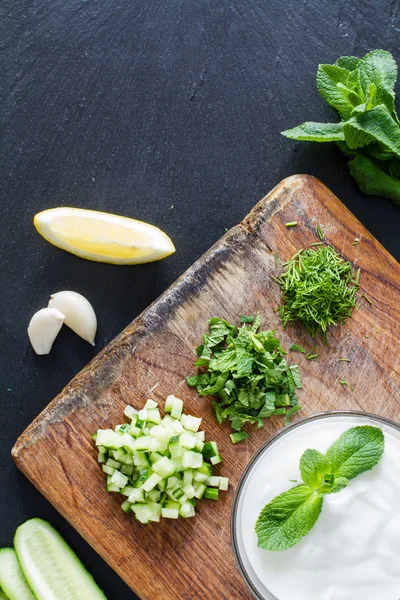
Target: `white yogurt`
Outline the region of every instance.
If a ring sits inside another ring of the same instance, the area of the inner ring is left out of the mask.
[[[251,469],[238,500],[235,522],[237,550],[245,571],[260,596],[265,599],[292,600],[400,600],[400,433],[396,428],[365,417],[349,416],[331,416],[318,419],[288,431],[263,452]],[[276,496],[294,486],[290,479],[301,481],[298,464],[300,457],[307,448],[314,448],[324,453],[333,442],[347,429],[364,423],[381,427],[385,436],[385,452],[379,464],[371,471],[358,476],[342,492],[325,497],[321,514],[316,524],[307,536],[293,548],[279,553],[258,549],[255,523],[262,508]]]

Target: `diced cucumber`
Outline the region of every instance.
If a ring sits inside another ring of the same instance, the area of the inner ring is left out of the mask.
[[[150,449],[150,445],[153,441],[153,439],[149,436],[144,435],[144,436],[137,438],[135,443],[135,447],[137,452],[144,451],[149,451]]]
[[[231,439],[232,443],[237,443],[249,438],[249,434],[245,431],[238,431],[229,435],[230,439]]]
[[[152,521],[159,521],[161,513],[161,505],[154,503],[150,503],[146,504],[132,504],[131,509],[135,514],[136,518],[143,523],[148,523]],[[159,514],[155,506],[159,506],[160,508]]]
[[[151,501],[156,503],[160,501],[161,497],[161,492],[155,489],[152,490],[146,494],[148,500],[149,499]]]
[[[203,473],[198,470],[196,470],[193,477],[194,481],[199,482],[205,482],[208,480],[209,476],[208,474]]]
[[[172,408],[173,406],[173,402],[175,398],[175,396],[171,395],[169,395],[166,400],[164,408],[164,412],[167,413],[171,413]]]
[[[109,458],[106,463],[106,466],[109,467],[116,469],[118,469],[121,467],[121,463],[111,458]]]
[[[197,469],[201,467],[203,463],[203,458],[202,454],[188,450],[187,450],[183,452],[182,465],[184,468],[188,468]]]
[[[190,499],[194,497],[195,495],[195,488],[192,486],[194,485],[187,485],[183,487],[183,490],[188,499]]]
[[[156,424],[159,424],[161,421],[161,416],[159,411],[158,408],[149,408],[151,409],[147,409],[147,418],[148,422]]]
[[[147,410],[145,407],[138,412],[138,418],[140,421],[147,422]]]
[[[130,429],[130,425],[126,423],[119,425],[115,428],[115,432],[119,434],[119,435],[123,435],[124,433],[128,433]]]
[[[108,483],[107,486],[107,491],[110,492],[119,492],[120,490],[120,488],[116,485],[112,483]]]
[[[207,488],[203,483],[199,483],[198,483],[196,488],[195,486],[195,498],[200,499],[202,499],[204,495]]]
[[[127,452],[122,458],[121,456],[120,462],[123,464],[132,466],[133,464],[133,457],[131,453]]]
[[[175,466],[173,462],[169,458],[165,456],[153,464],[153,468],[154,472],[158,474],[163,480],[171,476],[175,473]]]
[[[177,435],[170,438],[168,448],[172,458],[180,457],[181,456],[183,451],[181,442],[180,437]]]
[[[127,497],[128,497],[134,488],[132,488],[134,487],[129,485],[127,486],[126,486],[122,489],[120,491],[121,494]]]
[[[176,419],[180,419],[182,415],[183,409],[183,401],[180,399],[175,397],[172,401],[171,414],[172,417]]]
[[[189,518],[195,516],[195,510],[193,506],[190,502],[185,502],[185,503],[181,505],[179,511],[179,515],[184,518]]]
[[[129,500],[125,500],[121,505],[121,509],[126,513],[131,511],[131,502],[130,504]]]
[[[122,448],[120,448],[120,449],[112,451],[112,454],[115,461],[120,462],[124,462],[120,459],[123,459],[126,455],[127,454],[125,450]],[[114,465],[109,465],[112,466],[116,466]]]
[[[174,509],[166,508],[163,507],[161,512],[161,516],[165,518],[178,519],[179,517],[179,511],[178,509]]]
[[[97,430],[96,445],[99,446],[104,446],[111,449],[117,449],[123,446],[121,437],[112,430],[110,429],[104,430]]]
[[[219,454],[210,458],[210,461],[213,466],[222,462],[222,458]]]
[[[163,455],[161,453],[157,452],[152,452],[149,457],[152,464],[153,464],[162,459],[163,457]]]
[[[218,455],[218,448],[216,442],[205,442],[203,450],[203,454],[206,459],[210,459],[213,457]]]
[[[93,436],[96,441],[102,466],[107,475],[107,490],[121,493],[126,498],[122,505],[122,510],[134,513],[137,519],[143,523],[158,521],[163,514],[168,518],[186,517],[193,516],[196,500],[206,497],[213,499],[218,498],[218,489],[224,490],[228,489],[228,479],[212,475],[212,465],[203,461],[203,457],[215,464],[221,462],[217,444],[213,442],[204,443],[205,433],[199,430],[201,419],[183,413],[183,401],[171,395],[167,400],[165,410],[171,412],[171,416],[167,415],[161,418],[157,403],[151,400],[147,401],[145,407],[137,413],[127,407],[125,415],[132,420],[132,424],[117,425],[115,432],[111,430],[100,430]]]
[[[162,479],[162,477],[156,473],[153,473],[145,482],[142,486],[142,489],[146,492],[148,492],[152,490]]]
[[[179,501],[185,494],[185,493],[181,487],[179,487],[172,491],[171,490],[171,495],[175,500]]]
[[[141,428],[140,428],[135,425],[136,426],[131,426],[129,433],[135,438],[137,438],[141,433]]]
[[[145,404],[144,408],[149,409],[159,408],[158,407],[158,403],[151,399],[148,399]]]
[[[111,478],[111,483],[119,487],[120,488],[122,488],[126,486],[128,482],[128,477],[120,472],[119,471],[115,471]]]
[[[131,406],[129,405],[127,405],[124,410],[124,414],[127,418],[132,420],[137,415],[138,411]]]
[[[133,465],[129,465],[123,464],[121,467],[120,472],[125,475],[130,476],[133,474],[134,469]]]
[[[219,488],[221,491],[227,491],[229,486],[229,479],[225,477],[220,477],[220,481]]]
[[[134,464],[136,467],[141,468],[147,467],[150,463],[150,461],[146,455],[147,454],[143,453],[135,452],[133,456]]]
[[[168,447],[168,441],[164,441],[159,439],[152,439],[150,444],[149,445],[149,451],[152,452],[166,452]]]
[[[182,414],[181,421],[182,426],[187,430],[193,432],[197,432],[201,424],[202,419],[190,415]]]
[[[132,504],[137,503],[141,503],[146,501],[145,497],[145,493],[143,489],[141,488],[133,488],[130,493],[128,497],[128,501]]]
[[[25,578],[20,566],[14,549],[10,548],[5,548],[0,550],[0,586],[4,591],[6,593],[9,600],[36,600]]]
[[[15,533],[14,543],[18,559],[25,577],[37,600],[106,600],[105,596],[95,583],[92,577],[86,570],[76,555],[55,529],[46,522],[40,519],[32,519],[20,526]]]
[[[190,450],[194,448],[198,440],[190,433],[186,432],[185,432],[180,435],[180,440],[182,447]]]
[[[179,485],[180,481],[176,476],[172,476],[168,478],[167,482],[166,489],[172,489]]]
[[[105,453],[100,453],[99,451],[98,456],[98,463],[105,463],[107,459],[107,454]]]
[[[102,467],[103,472],[107,474],[108,475],[112,476],[116,470],[117,469],[113,468],[107,466],[103,464]]]
[[[204,497],[208,499],[217,500],[219,495],[219,491],[217,488],[213,488],[207,487],[204,494]]]
[[[206,482],[208,486],[212,487],[216,487],[219,488],[221,478],[218,476],[212,476],[208,478],[207,482]]]
[[[183,484],[184,486],[191,485],[193,480],[193,471],[192,469],[188,469],[188,470],[183,472]]]
[[[172,422],[171,429],[173,433],[179,435],[184,432],[184,429],[182,425],[179,420],[175,420],[175,418]]]

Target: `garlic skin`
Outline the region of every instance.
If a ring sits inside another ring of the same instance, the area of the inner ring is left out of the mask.
[[[28,328],[28,335],[31,343],[36,354],[41,355],[49,354],[54,341],[58,334],[64,322],[64,315],[58,310],[54,308],[44,308],[35,313],[31,319]]]
[[[48,305],[49,308],[58,309],[64,316],[64,323],[74,331],[79,336],[93,345],[97,329],[97,320],[96,315],[92,306],[86,298],[80,294],[72,291],[62,291],[52,295]]]

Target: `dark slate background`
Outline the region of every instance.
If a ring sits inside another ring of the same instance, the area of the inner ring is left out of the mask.
[[[12,544],[14,530],[26,519],[37,515],[51,521],[72,545],[111,600],[131,600],[135,596],[14,467],[9,453],[16,437],[78,371],[230,227],[241,221],[255,203],[283,178],[293,173],[311,173],[324,181],[395,256],[400,257],[400,211],[387,200],[361,195],[348,173],[344,159],[334,146],[292,142],[280,136],[280,131],[306,120],[336,119],[336,115],[319,96],[314,82],[318,62],[332,62],[342,54],[362,55],[373,48],[389,49],[399,62],[400,4],[389,0],[196,0],[2,0],[0,7],[0,114],[1,232],[0,236],[2,369],[0,374],[1,426],[0,546]],[[159,225],[173,238],[178,252],[163,262],[137,267],[120,267],[86,262],[50,246],[35,231],[31,222],[36,211],[61,205],[95,208],[134,217]],[[64,327],[49,358],[34,356],[25,331],[32,313],[46,305],[50,293],[64,289],[78,290],[92,301],[98,316],[99,330],[94,350]]]

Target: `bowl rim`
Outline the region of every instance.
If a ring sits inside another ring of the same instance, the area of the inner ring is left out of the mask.
[[[231,508],[230,519],[230,533],[233,552],[236,564],[242,576],[253,595],[258,600],[280,600],[269,591],[271,598],[267,599],[260,594],[251,580],[244,566],[240,555],[236,533],[236,527],[235,522],[240,496],[246,481],[251,471],[261,454],[277,440],[288,433],[305,424],[325,418],[341,416],[357,416],[372,419],[392,427],[400,431],[400,424],[386,417],[365,411],[359,410],[332,410],[328,411],[324,411],[302,418],[287,426],[284,426],[267,439],[258,449],[251,458],[242,473],[235,490]]]

